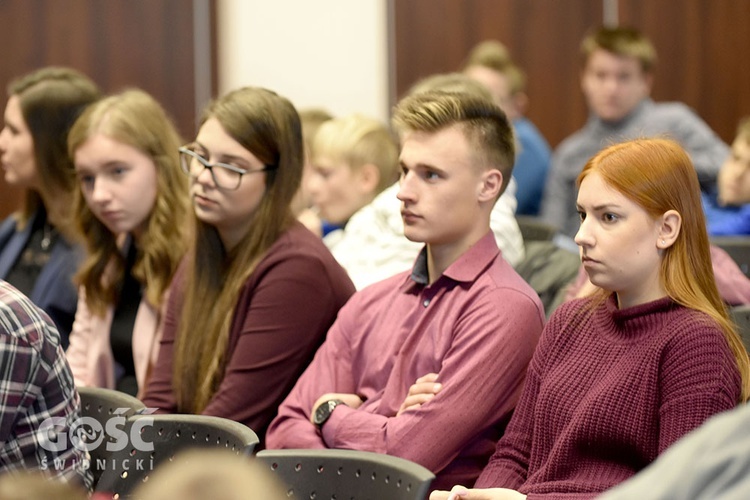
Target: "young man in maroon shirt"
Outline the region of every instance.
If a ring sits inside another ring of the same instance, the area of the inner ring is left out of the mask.
[[[527,366],[544,324],[544,312],[538,297],[503,258],[490,229],[490,211],[510,180],[514,156],[514,137],[506,116],[493,102],[470,93],[429,91],[405,98],[395,109],[394,124],[401,138],[399,197],[406,238],[425,243],[412,270],[379,282],[354,295],[341,310],[323,345],[280,409],[267,434],[268,448],[343,448],[391,454],[414,461],[437,473],[433,488],[458,483],[473,484],[507,422],[519,396]],[[409,396],[410,387],[417,382],[437,385],[430,396]]]

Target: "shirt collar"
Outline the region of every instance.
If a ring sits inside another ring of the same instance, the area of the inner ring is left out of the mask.
[[[492,231],[489,232],[466,251],[444,271],[443,276],[458,282],[474,282],[479,275],[496,257],[500,252]],[[425,245],[417,257],[411,273],[402,285],[405,289],[413,285],[428,286],[429,278],[427,266],[427,246]]]

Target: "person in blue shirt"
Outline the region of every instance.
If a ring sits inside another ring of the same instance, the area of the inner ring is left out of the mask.
[[[750,235],[750,115],[740,121],[735,139],[732,145],[730,154],[721,167],[718,175],[717,188],[711,192],[703,194],[703,206],[707,221],[709,235],[716,236]]]
[[[517,184],[516,196],[518,204],[516,211],[516,215],[538,215],[544,188],[551,160],[551,151],[548,143],[536,127],[524,114],[529,101],[525,91],[525,77],[523,72],[511,59],[506,48],[498,41],[490,40],[479,44],[470,52],[463,71],[466,75],[484,85],[490,92],[495,102],[501,107],[513,124],[517,142],[517,154],[513,172],[513,176]]]

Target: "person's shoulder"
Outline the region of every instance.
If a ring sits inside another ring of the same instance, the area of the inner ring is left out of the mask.
[[[538,295],[534,290],[513,268],[499,253],[486,269],[480,274],[472,285],[475,292],[478,296],[484,296],[485,300],[495,301],[514,306],[530,306],[540,312],[544,316],[543,306]]]
[[[278,238],[269,249],[264,260],[288,259],[296,257],[301,258],[323,259],[324,261],[332,260],[331,254],[321,238],[314,234],[301,223],[295,220],[289,228],[280,234]]]
[[[519,137],[531,137],[542,140],[546,143],[546,141],[539,130],[532,121],[525,117],[523,117],[514,121],[513,124],[515,130]]]
[[[412,271],[408,270],[396,274],[366,286],[355,294],[360,301],[370,303],[377,302],[391,296],[399,294],[402,287],[408,284]]]
[[[26,345],[40,352],[44,345],[50,343],[56,345],[60,343],[59,335],[49,319],[44,312],[35,305],[24,295],[7,282],[0,280],[0,335],[12,339],[16,345]]]
[[[563,155],[568,154],[573,151],[583,143],[588,142],[589,134],[586,126],[580,129],[579,129],[563,139],[555,149],[555,155]]]
[[[0,235],[8,231],[14,231],[17,226],[18,222],[18,217],[16,214],[12,214],[3,219],[0,223]]]
[[[669,310],[664,318],[664,328],[661,330],[664,336],[664,342],[675,344],[687,349],[710,345],[718,345],[728,348],[723,332],[718,323],[706,313],[701,311],[680,305],[675,303]]]
[[[404,288],[409,286],[411,270],[396,274],[392,276],[368,285],[354,293],[349,299],[342,310],[347,312],[360,319],[388,313],[394,301],[399,301],[401,297],[405,296]]]
[[[700,119],[694,110],[684,103],[677,101],[666,101],[664,102],[653,103],[651,107],[648,108],[648,119],[658,118],[664,120],[668,120],[676,124],[683,124],[683,120],[690,119]]]
[[[604,308],[604,304],[597,305],[593,297],[582,297],[580,298],[575,298],[564,302],[557,307],[552,313],[550,317],[550,322],[554,320],[558,322],[567,322],[574,318],[590,317],[600,307]]]
[[[4,246],[7,241],[16,233],[18,225],[18,220],[17,215],[13,214],[4,219],[0,224],[0,247]]]
[[[270,247],[265,256],[258,265],[257,269],[261,274],[273,269],[278,269],[291,263],[297,263],[297,269],[301,266],[308,268],[307,272],[319,275],[323,280],[323,275],[336,275],[338,280],[348,281],[347,273],[336,260],[323,242],[321,238],[311,232],[302,224],[296,221],[287,230],[282,233],[274,244]]]
[[[587,123],[587,125],[563,139],[553,151],[552,160],[552,164],[553,168],[559,168],[567,166],[570,168],[575,168],[576,172],[580,171],[581,166],[578,161],[579,157],[587,155],[592,145],[592,137]],[[598,149],[598,141],[596,144]]]

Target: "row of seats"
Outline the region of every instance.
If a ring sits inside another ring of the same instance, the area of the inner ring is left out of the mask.
[[[100,432],[83,432],[90,444],[91,466],[95,482],[95,491],[111,494],[112,498],[126,499],[138,485],[147,480],[154,469],[163,463],[179,459],[180,454],[188,449],[199,448],[226,448],[239,454],[252,455],[259,441],[256,433],[244,425],[224,418],[198,415],[150,415],[140,400],[121,392],[101,388],[81,387],[79,391],[83,416],[95,420]],[[254,457],[261,461],[286,485],[288,498],[323,498],[421,500],[426,498],[435,475],[424,467],[404,459],[381,454],[348,450],[327,449],[323,450],[261,450]]]

